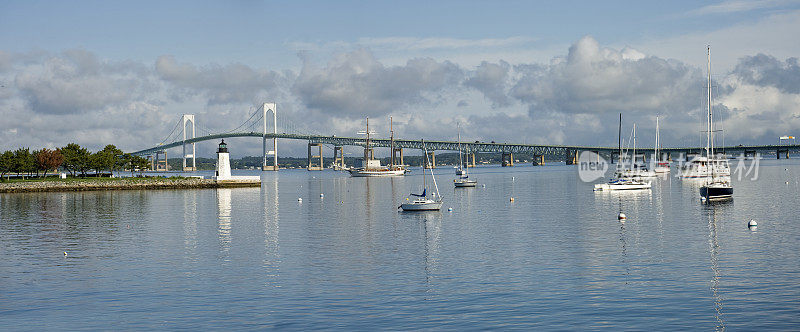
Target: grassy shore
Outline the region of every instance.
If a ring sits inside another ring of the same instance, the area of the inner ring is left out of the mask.
[[[99,178],[36,179],[16,180],[0,182],[0,193],[37,192],[60,191],[119,190],[167,189],[223,188],[228,187],[245,187],[260,186],[258,182],[233,182],[229,181],[221,182],[210,179],[175,177],[140,177],[118,178]]]

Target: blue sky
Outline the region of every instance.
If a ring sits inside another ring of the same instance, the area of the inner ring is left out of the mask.
[[[363,125],[363,116],[373,116],[378,127],[391,115],[396,117],[401,135],[448,139],[454,134],[454,122],[462,123],[467,136],[477,139],[564,144],[611,144],[616,140],[606,126],[620,111],[646,129],[656,114],[663,117],[662,135],[668,145],[697,144],[694,121],[701,116],[706,44],[712,44],[718,107],[730,141],[760,144],[782,134],[799,134],[798,81],[795,77],[800,46],[795,37],[800,30],[800,1],[763,0],[708,2],[684,1],[641,2],[551,1],[280,1],[143,1],[126,3],[105,1],[5,1],[0,4],[0,113],[3,117],[0,150],[24,145],[57,146],[68,140],[91,146],[100,138],[129,150],[160,141],[182,113],[193,113],[212,130],[236,126],[259,102],[274,101],[299,122],[315,131],[347,136]],[[241,154],[257,154],[256,144],[248,144]],[[300,154],[305,147],[289,147]],[[765,128],[752,129],[754,121]]]

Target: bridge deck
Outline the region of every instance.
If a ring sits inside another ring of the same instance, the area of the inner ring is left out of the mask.
[[[602,147],[554,145],[514,144],[507,143],[461,142],[461,149],[466,152],[489,153],[524,153],[551,156],[564,156],[569,152],[592,151],[604,154],[617,153],[618,147]],[[267,139],[278,138],[285,139],[306,140],[312,143],[318,143],[339,146],[364,146],[366,139],[362,138],[329,136],[288,134],[266,134]],[[794,145],[785,145],[733,146],[720,148],[729,153],[787,151],[800,151],[800,144]],[[186,140],[185,144],[235,137],[263,137],[262,132],[243,132],[209,135]],[[425,148],[431,151],[458,151],[460,143],[453,141],[434,141],[424,140]],[[175,142],[137,151],[130,153],[136,155],[146,155],[162,150],[182,146],[184,141]],[[411,140],[395,139],[394,143],[395,147],[407,149],[423,149],[423,140]],[[705,148],[699,147],[673,147],[660,149],[664,152],[691,153],[699,153]],[[388,139],[371,139],[371,146],[376,147],[390,147],[392,142]],[[654,153],[654,148],[637,149],[643,153]]]

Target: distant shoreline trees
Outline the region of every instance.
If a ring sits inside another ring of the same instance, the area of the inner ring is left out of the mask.
[[[124,153],[114,145],[109,144],[102,149],[94,153],[76,143],[70,143],[63,147],[52,150],[45,148],[33,152],[28,148],[19,148],[13,151],[5,151],[0,154],[0,178],[8,179],[9,174],[15,174],[23,178],[37,176],[46,177],[49,171],[56,171],[60,168],[68,172],[73,176],[86,177],[90,171],[94,171],[94,176],[101,176],[106,172],[112,175],[114,171],[125,169],[142,172],[146,170],[150,165],[149,161],[145,158]]]

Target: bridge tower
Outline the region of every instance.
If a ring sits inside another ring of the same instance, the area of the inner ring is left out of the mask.
[[[262,107],[263,130],[262,141],[262,171],[278,171],[277,139],[277,118],[276,103],[264,103]],[[271,151],[267,151],[267,113],[272,111],[273,117],[273,128],[272,133],[274,134],[273,139],[273,147]],[[267,158],[268,154],[273,154],[273,165],[269,166],[267,164]]]
[[[191,143],[191,154],[187,154],[187,132],[186,127],[187,123],[191,123],[191,135],[190,139],[194,139],[196,137],[195,120],[194,114],[183,114],[182,117],[183,145],[182,143],[183,151],[183,171],[196,171],[196,158],[195,160],[196,151],[195,142]],[[191,158],[191,167],[187,166],[187,158]]]

